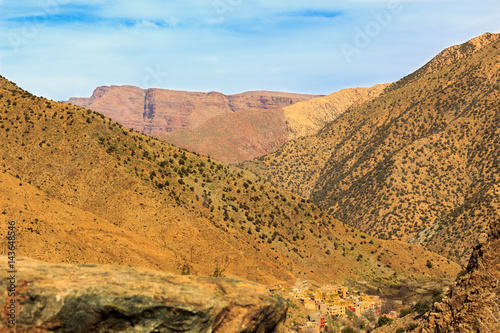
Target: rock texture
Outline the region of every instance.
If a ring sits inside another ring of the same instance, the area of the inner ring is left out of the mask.
[[[168,275],[160,272],[140,270],[115,266],[49,264],[20,257],[18,265],[17,332],[198,332],[276,332],[286,318],[287,304],[283,300],[273,297],[264,287],[254,284],[241,282],[236,280]],[[0,283],[4,292],[0,301],[4,310],[1,314],[0,328],[2,332],[9,331],[6,316],[6,304],[11,301],[7,296],[7,279],[2,279]],[[1,267],[7,267],[7,259],[4,255],[0,259]]]
[[[191,129],[199,126],[211,118],[220,115],[247,110],[275,110],[295,103],[319,96],[278,92],[258,91],[227,96],[221,93],[213,92],[208,93],[179,91],[162,89],[149,89],[145,90],[134,86],[104,86],[96,88],[91,98],[70,98],[67,103],[87,108],[106,116],[126,127],[148,134],[157,135],[183,129]]]
[[[436,303],[428,319],[428,323],[422,332],[428,333],[467,332],[500,332],[500,258],[498,254],[500,250],[500,220],[492,225],[488,242],[475,248],[467,268],[467,274],[458,280],[442,303]]]

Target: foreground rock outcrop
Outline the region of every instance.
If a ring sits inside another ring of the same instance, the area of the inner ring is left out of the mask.
[[[17,324],[15,328],[17,332],[196,332],[275,332],[286,319],[287,303],[270,295],[263,286],[229,279],[170,275],[159,272],[134,269],[117,266],[77,265],[49,264],[24,258],[18,260],[18,271],[16,285]],[[4,332],[15,329],[8,324],[8,305],[10,301],[7,291],[9,281],[4,278],[0,282],[3,292],[0,302],[2,309],[0,316],[0,331]],[[0,262],[1,267],[7,267],[7,258],[1,255]]]
[[[488,242],[475,248],[467,268],[467,274],[461,277],[450,290],[448,297],[441,303],[436,303],[433,311],[429,314],[428,325],[421,331],[425,333],[472,332],[500,332],[500,258],[498,254],[500,250],[500,220],[491,226]]]

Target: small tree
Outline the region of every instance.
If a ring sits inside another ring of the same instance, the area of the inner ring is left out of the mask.
[[[384,316],[380,317],[379,316],[378,323],[377,321],[378,326],[383,326],[387,324],[390,324],[392,321],[393,320]]]
[[[341,332],[342,333],[358,333],[358,331],[352,327],[350,326],[346,326],[348,327],[343,328]]]
[[[430,304],[423,302],[419,301],[414,307],[415,311],[416,311],[421,315],[429,311],[431,307],[430,308]]]
[[[225,271],[229,265],[230,262],[228,256],[226,255],[221,258],[220,260],[218,259],[215,260],[215,267],[212,277],[216,277],[220,278],[221,277],[225,277]]]
[[[181,270],[181,275],[191,275],[192,269],[192,267],[187,261],[183,263],[180,268]]]

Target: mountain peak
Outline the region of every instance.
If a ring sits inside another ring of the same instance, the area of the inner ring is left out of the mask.
[[[484,45],[488,45],[493,41],[500,36],[500,34],[496,34],[488,32],[485,33],[472,39],[468,42],[466,43],[471,43],[482,46]]]
[[[452,46],[442,51],[422,67],[416,71],[410,74],[388,87],[388,91],[394,90],[400,88],[405,85],[415,81],[424,76],[454,63],[459,60],[466,58],[500,39],[500,34],[495,34],[487,32],[462,44]]]

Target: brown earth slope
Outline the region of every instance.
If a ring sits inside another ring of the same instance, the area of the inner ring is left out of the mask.
[[[499,217],[500,129],[500,35],[485,34],[460,46],[456,46],[444,51],[417,72],[389,86],[381,96],[360,106],[351,109],[332,122],[316,136],[301,138],[286,144],[275,153],[244,164],[250,170],[288,190],[310,198],[340,219],[373,235],[387,239],[399,239],[421,244],[458,262],[465,264],[478,237],[484,240],[489,223]]]
[[[334,120],[346,111],[348,108],[361,105],[365,102],[374,98],[378,97],[389,84],[380,84],[369,88],[352,88],[339,91],[323,97],[319,97],[308,101],[300,102],[290,106],[283,108],[284,115],[286,123],[286,128],[288,140],[292,140],[300,137],[313,135],[317,133],[322,129],[330,122]]]
[[[36,97],[1,77],[0,82],[0,196],[1,248],[5,248],[8,221],[16,220],[18,231],[19,255],[54,262],[80,263],[84,262],[116,264],[203,275],[221,274],[266,284],[293,283],[298,277],[324,282],[340,282],[349,277],[390,282],[398,278],[412,279],[449,277],[458,271],[457,265],[416,245],[375,239],[342,224],[305,199],[269,185],[253,174],[183,150],[145,135],[128,130],[102,115],[81,108]],[[427,259],[435,264],[430,268],[426,266]]]
[[[315,134],[329,122],[335,119],[350,107],[362,103],[379,95],[387,85],[377,85],[371,88],[359,88],[347,89],[324,96],[301,102],[277,110],[243,111],[214,117],[198,127],[190,130],[183,130],[157,135],[160,139],[201,154],[211,156],[218,160],[230,163],[238,163],[276,151],[288,141],[300,137]]]
[[[287,140],[286,121],[282,111],[278,110],[265,110],[261,111],[245,111],[213,117],[199,127],[189,130],[181,130],[156,136],[161,140],[171,143],[175,145],[227,163],[237,163],[270,153],[280,148]]]

